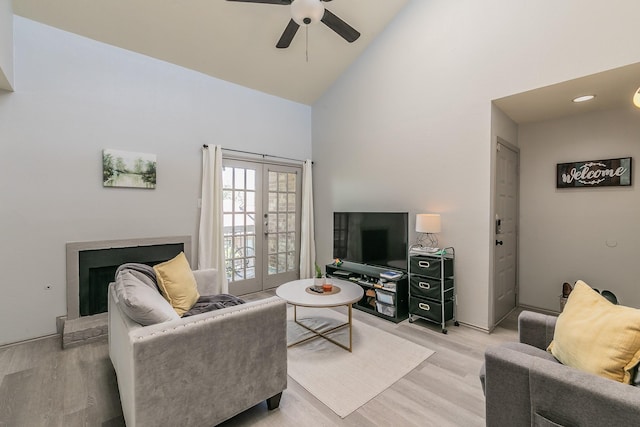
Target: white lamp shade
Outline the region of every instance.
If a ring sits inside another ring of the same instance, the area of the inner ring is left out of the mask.
[[[633,97],[633,102],[636,107],[640,108],[640,87],[635,93]]]
[[[291,14],[292,18],[297,24],[303,26],[308,24],[304,22],[305,18],[309,18],[310,20],[309,24],[320,22],[320,21],[324,15],[324,6],[321,0],[294,0],[291,6]]]
[[[416,217],[416,232],[421,233],[437,233],[441,232],[441,219],[439,214],[417,214]]]

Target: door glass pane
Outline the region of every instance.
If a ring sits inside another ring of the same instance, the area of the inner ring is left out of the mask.
[[[225,268],[226,266],[226,271],[229,275],[229,272],[231,272],[233,268],[233,261],[231,260],[227,260],[226,263]]]
[[[232,212],[233,210],[233,193],[232,191],[224,190],[223,193],[223,212]]]
[[[246,194],[246,211],[255,213],[256,212],[255,197],[256,196],[255,192],[249,191]]]
[[[282,192],[286,192],[287,190],[287,174],[285,173],[278,173],[278,191]]]
[[[268,217],[268,233],[273,233],[277,232],[278,223],[277,218],[277,214],[269,214]]]
[[[256,241],[255,240],[255,236],[248,235],[246,238],[246,246],[247,256],[250,257],[255,257],[255,245]]]
[[[246,169],[246,189],[255,191],[256,189],[256,179],[255,170],[250,169]]]
[[[227,167],[223,167],[223,187],[224,189],[228,189],[233,188],[233,168]]]
[[[287,233],[287,251],[291,251],[289,252],[295,251],[295,242],[296,244],[295,237],[295,233]]]
[[[224,228],[224,235],[227,236],[232,236],[233,234],[233,216],[230,214],[224,214],[223,218]]]
[[[277,274],[278,260],[278,256],[276,255],[269,255],[268,258],[268,274]]]
[[[287,271],[291,271],[295,269],[295,260],[296,262],[295,252],[289,252],[287,255]]]
[[[269,171],[268,176],[268,190],[271,191],[277,191],[278,189],[278,176],[277,172]]]
[[[254,214],[246,214],[245,216],[246,234],[249,235],[255,235],[256,232]]]
[[[228,260],[233,257],[232,256],[233,250],[233,246],[232,241],[233,243],[233,238],[231,237],[224,237],[224,247],[225,259]]]
[[[238,191],[234,192],[235,196],[235,200],[234,211],[237,212],[241,212],[245,211],[245,193],[241,191]]]
[[[277,234],[272,234],[268,236],[268,253],[271,254],[277,254],[278,250],[278,241]]]
[[[296,220],[295,214],[290,214],[292,213],[288,214],[287,215],[287,231],[291,231],[295,230],[295,218]]]
[[[291,193],[295,193],[296,189],[296,177],[297,175],[293,173],[288,173],[287,176],[287,181],[288,185],[287,187],[287,191]]]
[[[288,204],[287,202],[289,212],[295,212],[296,210],[296,194],[294,193],[289,193],[288,196]]]
[[[245,230],[244,225],[244,223],[245,215],[241,213],[239,214],[235,214],[234,217],[234,235],[240,234],[244,235]]]
[[[269,192],[268,199],[268,210],[269,212],[273,212],[277,211],[278,197],[278,193],[274,192]]]
[[[243,260],[234,260],[233,263],[234,268],[233,273],[233,281],[243,280],[244,278],[244,265]]]
[[[278,233],[278,252],[286,252],[287,248],[287,243],[286,234],[284,233]]]
[[[243,236],[239,236],[234,238],[234,249],[233,258],[243,258],[246,256],[245,253],[245,243],[244,238]]]
[[[286,212],[287,210],[287,194],[285,193],[282,193],[278,194],[278,211],[282,212]]]
[[[246,267],[245,274],[246,279],[252,279],[256,277],[255,266],[255,257],[249,257],[251,258],[247,258],[247,263]]]
[[[278,229],[277,229],[279,233],[282,233],[287,231],[287,222],[286,224],[287,216],[284,214],[279,214],[278,217]]]
[[[244,189],[245,187],[245,170],[241,168],[234,168],[234,173],[235,177],[234,182],[234,188],[237,189]]]

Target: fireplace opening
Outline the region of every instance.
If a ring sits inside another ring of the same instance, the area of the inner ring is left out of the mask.
[[[88,316],[106,312],[108,308],[107,295],[109,283],[114,281],[117,268],[124,263],[140,263],[152,266],[171,259],[184,250],[184,242],[144,246],[108,248],[104,249],[82,250],[78,252],[79,272],[79,316]]]

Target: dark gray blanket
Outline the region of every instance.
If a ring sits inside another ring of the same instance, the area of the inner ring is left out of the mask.
[[[157,278],[153,267],[149,266],[145,264],[137,263],[126,263],[119,266],[116,271],[115,276],[116,278],[119,272],[126,269],[138,272],[146,276],[157,286]]]
[[[233,306],[243,304],[245,303],[245,301],[233,295],[227,294],[220,294],[216,295],[201,296],[192,308],[181,317],[186,317],[195,315],[215,310]]]

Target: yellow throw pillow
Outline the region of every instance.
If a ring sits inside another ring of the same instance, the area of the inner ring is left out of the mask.
[[[578,281],[570,295],[563,311],[557,319],[553,340],[547,349],[563,364],[627,384],[631,383],[631,371],[640,360],[640,310],[612,304],[582,281]]]
[[[182,252],[171,260],[158,264],[153,267],[157,277],[158,286],[163,296],[171,305],[180,317],[192,308],[200,296],[197,289],[196,281],[185,255]]]

